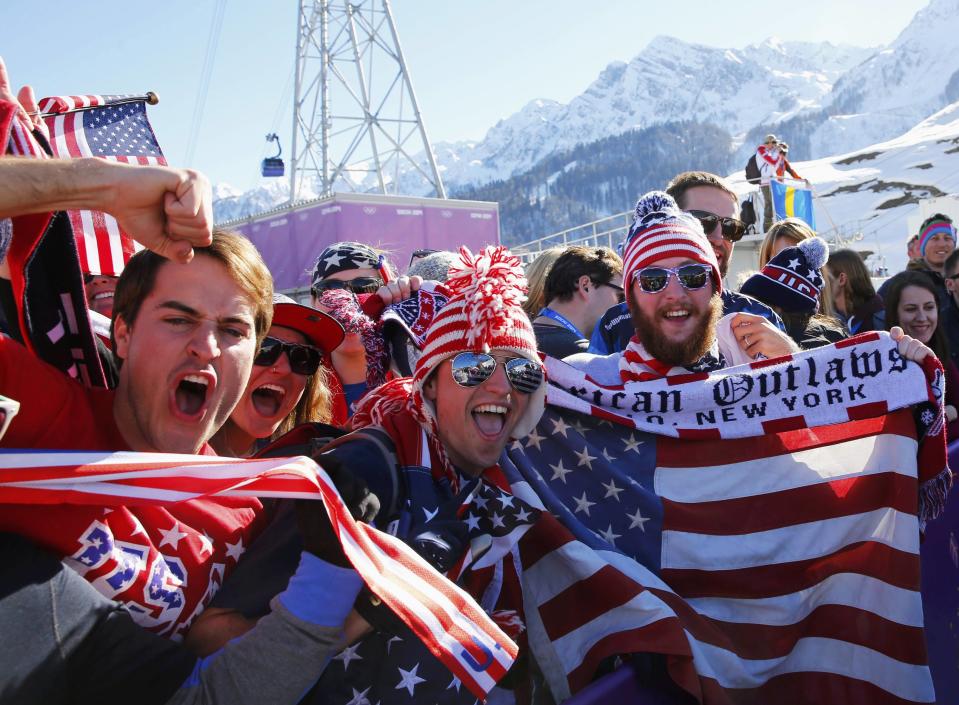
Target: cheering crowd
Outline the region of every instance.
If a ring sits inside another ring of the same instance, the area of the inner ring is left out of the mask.
[[[512,479],[502,455],[512,445],[528,448],[547,407],[549,367],[562,364],[605,391],[688,380],[829,346],[863,332],[889,330],[888,360],[943,365],[948,436],[955,437],[959,316],[959,255],[953,223],[941,214],[927,220],[909,243],[911,263],[876,292],[857,252],[830,249],[803,221],[788,218],[769,227],[757,270],[735,292],[725,278],[734,247],[745,231],[736,194],[721,176],[689,170],[639,200],[621,251],[576,246],[545,252],[525,268],[504,246],[477,252],[417,252],[404,273],[368,243],[338,242],[315,254],[309,307],[274,292],[272,276],[254,246],[239,234],[213,228],[209,183],[195,171],[85,159],[5,157],[0,158],[0,297],[7,331],[0,335],[0,394],[5,404],[2,447],[43,451],[156,453],[267,459],[307,456],[327,472],[353,518],[396,537],[471,598],[519,648],[519,656],[489,695],[491,703],[547,703],[559,701],[553,665],[537,658],[524,561],[548,514]],[[371,590],[344,551],[343,534],[320,501],[278,496],[209,496],[159,503],[18,499],[0,506],[0,548],[6,565],[0,597],[0,702],[323,703],[427,702],[470,703],[477,699],[414,628]],[[61,237],[73,242],[60,211],[102,210],[146,248],[131,257],[117,280],[66,268],[47,300],[35,292],[45,284],[35,265]],[[0,62],[0,135],[6,145],[15,127],[44,139],[32,91],[14,94]],[[643,663],[648,682],[686,702],[660,656]],[[64,335],[81,336],[86,329],[90,344],[65,358],[46,353]],[[592,681],[633,651],[613,645],[584,678]],[[914,443],[941,432],[941,416],[911,430]],[[916,495],[922,521],[935,516],[923,486]],[[928,481],[947,493],[952,476],[941,466]],[[471,508],[499,508],[481,519]]]

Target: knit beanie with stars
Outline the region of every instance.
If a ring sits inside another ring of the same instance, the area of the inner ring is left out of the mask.
[[[747,279],[740,291],[782,311],[800,313],[815,313],[819,307],[819,298],[824,282],[820,271],[828,259],[828,244],[818,236],[803,241],[796,246],[786,248],[774,257],[756,274]]]
[[[714,251],[708,240],[698,219],[680,209],[673,198],[664,192],[652,191],[639,198],[634,211],[634,218],[623,247],[624,285],[630,287],[635,273],[664,259],[674,257],[683,257],[711,267],[716,294],[722,293],[722,278]]]
[[[338,242],[329,246],[322,251],[315,262],[311,278],[311,286],[315,286],[319,282],[333,274],[344,271],[359,269],[378,269],[382,262],[381,256],[366,244],[355,242]]]

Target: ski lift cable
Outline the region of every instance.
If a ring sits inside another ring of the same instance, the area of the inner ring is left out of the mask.
[[[271,134],[276,134],[285,109],[288,107],[290,100],[290,95],[292,91],[295,68],[291,68],[285,87],[275,109],[273,118],[269,132]],[[259,157],[256,161],[256,165],[251,170],[251,176],[249,181],[247,190],[254,189],[262,176],[260,164],[263,158],[267,156],[268,150],[270,150],[272,142],[267,141],[261,150]]]
[[[185,165],[191,165],[194,157],[199,132],[202,121],[211,78],[225,15],[227,0],[217,0],[210,28],[197,96],[195,101],[185,161]]]

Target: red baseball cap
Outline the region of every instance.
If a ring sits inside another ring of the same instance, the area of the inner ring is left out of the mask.
[[[327,314],[307,306],[299,304],[289,297],[281,294],[274,294],[274,300],[273,325],[281,326],[295,330],[303,334],[307,339],[308,343],[328,353],[337,348],[342,342],[345,336],[344,330],[340,323]]]

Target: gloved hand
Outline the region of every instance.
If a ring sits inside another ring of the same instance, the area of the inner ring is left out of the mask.
[[[468,525],[454,515],[456,507],[451,505],[450,511],[435,517],[422,526],[419,531],[406,540],[407,544],[421,557],[440,572],[445,574],[455,565],[469,546]],[[404,628],[403,623],[368,587],[364,587],[354,606],[361,616],[377,631],[395,633]]]
[[[322,501],[304,500],[296,500],[297,521],[300,530],[304,549],[332,564],[348,568],[352,566],[344,553]],[[341,462],[331,455],[320,455],[316,459],[330,477],[354,519],[367,523],[371,521],[379,511],[380,503],[376,495],[370,492],[365,482],[351,473]]]

